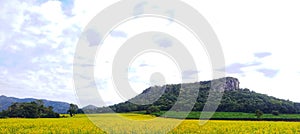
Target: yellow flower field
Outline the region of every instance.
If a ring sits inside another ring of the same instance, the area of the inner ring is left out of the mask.
[[[183,121],[174,119],[156,118],[152,116],[135,114],[100,114],[98,115],[88,115],[88,118],[84,115],[77,115],[72,118],[46,119],[0,119],[0,133],[13,133],[11,134],[27,133],[34,134],[34,133],[57,134],[61,133],[62,134],[68,133],[73,134],[83,134],[106,133],[103,131],[104,129],[107,133],[113,133],[130,134],[151,133],[158,134],[167,132],[176,134],[179,133],[192,133],[215,134],[225,133],[226,134],[267,134],[271,133],[284,134],[295,134],[300,133],[300,122],[271,122],[239,121],[209,121],[204,125],[199,125],[199,120],[187,120]],[[173,127],[180,123],[181,121],[181,124],[175,128]],[[101,127],[102,129],[98,128],[97,126]],[[91,122],[89,118],[92,120]]]

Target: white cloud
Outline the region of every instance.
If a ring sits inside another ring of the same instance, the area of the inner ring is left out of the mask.
[[[300,33],[300,18],[298,17],[300,12],[299,6],[300,2],[295,0],[285,2],[278,0],[269,0],[261,1],[257,0],[251,1],[240,1],[236,0],[222,1],[215,0],[211,1],[201,1],[187,0],[186,2],[195,8],[208,19],[218,36],[221,42],[225,55],[227,66],[236,63],[242,63],[261,62],[262,64],[258,66],[246,67],[242,69],[244,73],[242,74],[227,74],[239,78],[241,82],[241,87],[247,87],[258,92],[269,94],[277,97],[300,102],[298,95],[300,86],[296,84],[299,79],[299,63],[296,57],[300,56],[298,46],[300,43],[299,37]],[[273,78],[269,78],[257,70],[264,69],[279,70],[278,74]],[[269,52],[273,54],[260,60],[253,55],[258,52]]]
[[[0,2],[0,68],[5,71],[0,72],[0,87],[1,93],[19,97],[34,97],[73,102],[76,100],[72,82],[72,62],[77,41],[81,31],[96,14],[118,0],[109,1],[77,0],[69,7],[58,1],[46,1],[42,3],[14,1]],[[300,33],[299,2],[295,0],[287,1],[271,0],[259,1],[261,0],[245,1],[232,0],[226,1],[217,0],[207,1],[185,0],[190,5],[197,9],[210,23],[221,41],[225,56],[227,67],[233,64],[239,64],[242,73],[228,73],[228,75],[238,77],[241,82],[241,87],[247,87],[258,92],[269,94],[278,97],[300,102],[298,95],[298,83],[300,76],[300,62],[297,62],[297,57],[300,57],[297,47],[300,43],[299,37]],[[189,70],[198,72],[199,77],[204,80],[211,79],[211,73],[209,61],[205,51],[187,30],[176,23],[170,23],[170,20],[162,20],[155,18],[146,18],[131,21],[119,26],[116,30],[126,33],[126,38],[115,38],[110,35],[106,39],[108,45],[103,45],[97,56],[103,58],[96,62],[104,66],[96,73],[102,75],[95,78],[99,80],[108,80],[107,84],[102,87],[101,93],[107,102],[114,103],[123,100],[113,97],[117,95],[109,81],[111,77],[111,65],[114,56],[123,42],[139,33],[150,31],[159,31],[168,33],[181,41],[194,56],[199,70]],[[152,59],[148,56],[134,62],[130,75],[137,76],[138,82],[133,83],[139,92],[149,85],[150,72],[145,75],[145,70],[166,70],[166,76],[173,74],[172,69],[173,65],[162,67],[153,65],[165,65],[161,62],[156,62],[157,58]],[[266,70],[258,72],[263,69],[279,71],[273,78],[266,77]],[[270,52],[272,55],[261,58],[254,55],[263,52]],[[170,47],[171,43],[163,39],[158,41],[165,47]],[[178,79],[168,80],[167,83],[177,83]],[[142,7],[137,7],[137,13],[142,12]],[[261,63],[254,66],[248,66],[252,63]],[[176,11],[171,11],[172,16],[176,15]],[[89,47],[90,50],[96,47]]]
[[[2,5],[6,5],[2,9],[0,20],[2,20],[3,27],[0,27],[0,31],[1,35],[5,35],[1,39],[2,42],[0,46],[0,67],[1,67],[7,70],[3,73],[0,74],[6,76],[0,79],[1,83],[7,83],[5,85],[1,84],[1,93],[9,96],[42,98],[62,101],[75,102],[75,95],[73,90],[72,75],[72,64],[76,41],[76,39],[80,31],[74,27],[75,22],[70,21],[72,18],[66,16],[61,9],[61,3],[58,1],[47,1],[43,3],[8,1]],[[65,34],[66,31],[70,31],[71,34]]]

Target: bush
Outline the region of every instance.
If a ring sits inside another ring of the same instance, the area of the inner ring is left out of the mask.
[[[255,114],[257,117],[258,118],[262,118],[260,117],[264,114],[263,113],[262,111],[258,109],[259,110],[256,110]]]
[[[160,112],[160,109],[156,106],[151,106],[146,110],[146,114],[150,114]]]
[[[279,114],[279,111],[272,111],[272,114],[276,116],[280,115]]]
[[[6,115],[8,115],[6,111],[2,110],[4,111],[0,112],[0,118],[7,118],[8,116]]]

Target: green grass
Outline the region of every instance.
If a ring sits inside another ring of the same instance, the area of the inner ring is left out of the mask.
[[[253,119],[257,118],[255,115],[255,113],[251,113],[233,112],[215,112],[212,117],[212,118],[219,118],[253,118]],[[280,114],[277,116],[270,114],[263,114],[262,119],[267,118],[285,119],[300,119],[300,114]],[[164,115],[163,114],[167,111],[161,111],[163,112],[155,113],[153,114],[157,115],[172,118],[176,118],[181,117],[185,114],[187,113],[183,112],[169,111],[168,114]],[[193,112],[190,112],[186,119],[199,119],[201,112],[197,112],[191,111]],[[145,112],[134,112],[140,114]]]

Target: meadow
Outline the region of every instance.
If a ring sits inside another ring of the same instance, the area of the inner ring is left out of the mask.
[[[71,118],[60,118],[26,119],[14,118],[4,119],[0,119],[0,133],[11,133],[16,134],[29,133],[34,134],[34,133],[57,134],[61,133],[80,134],[109,133],[134,134],[146,133],[155,134],[163,133],[167,132],[173,134],[184,133],[223,134],[233,134],[242,133],[257,134],[266,133],[291,134],[300,133],[300,122],[287,122],[253,121],[218,121],[212,120],[203,125],[199,125],[199,120],[184,120],[165,118],[159,118],[150,115],[132,114],[90,114],[88,115],[77,115]]]

